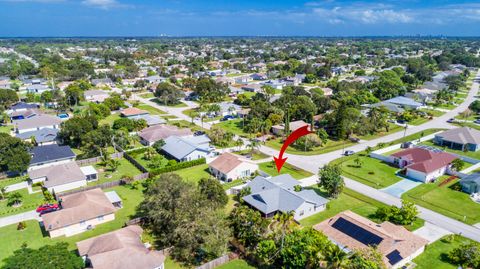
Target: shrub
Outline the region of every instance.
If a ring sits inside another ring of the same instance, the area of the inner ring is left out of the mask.
[[[17,230],[24,230],[27,226],[26,222],[22,221],[23,222],[19,222],[17,226]]]
[[[165,173],[176,171],[182,169],[204,164],[206,163],[206,159],[205,158],[201,158],[196,160],[184,162],[180,162],[174,165],[170,166],[168,166],[150,171],[150,176],[155,176],[160,174]]]

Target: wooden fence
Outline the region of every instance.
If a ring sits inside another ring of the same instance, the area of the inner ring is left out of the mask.
[[[102,157],[98,156],[100,157],[96,157],[88,159],[80,160],[76,160],[76,163],[80,166],[85,166],[94,164],[98,163],[102,161]],[[122,152],[118,152],[110,155],[111,158],[114,159],[118,159],[124,157],[124,153]]]
[[[137,161],[127,153],[125,153],[124,152],[123,157],[138,169],[143,173],[148,173],[148,170],[144,167]]]
[[[202,265],[198,267],[195,268],[197,269],[212,269],[222,265],[230,261],[230,257],[227,253],[226,255],[220,257],[216,259]]]

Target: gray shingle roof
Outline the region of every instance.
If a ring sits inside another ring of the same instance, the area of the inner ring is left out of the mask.
[[[34,147],[31,152],[32,154],[32,158],[29,165],[32,165],[42,163],[46,163],[57,160],[61,160],[73,158],[76,156],[69,146],[60,146],[56,144],[51,144],[53,145],[49,145]]]
[[[461,127],[463,128],[459,128],[448,130],[437,135],[436,136],[441,138],[444,140],[461,144],[480,144],[480,131],[471,128],[465,127]]]
[[[54,141],[57,137],[59,130],[57,129],[46,128],[44,129],[18,134],[15,136],[23,140],[25,140],[30,139],[32,136],[36,138],[35,139],[37,143],[42,143]]]
[[[183,159],[189,154],[196,150],[208,152],[210,151],[209,145],[201,144],[197,143],[197,137],[185,137],[171,136],[165,139],[165,144],[161,149],[173,157],[179,160]]]

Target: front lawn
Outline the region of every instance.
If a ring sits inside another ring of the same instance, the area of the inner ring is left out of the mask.
[[[457,235],[452,235],[453,239],[450,243],[448,239],[449,235],[427,246],[424,252],[413,260],[417,265],[415,269],[428,269],[432,268],[439,269],[455,269],[459,267],[449,263],[447,259],[447,254],[454,249],[464,244],[471,242],[472,241],[468,239]]]
[[[449,176],[442,176],[436,183],[422,184],[407,192],[402,195],[403,199],[409,200],[417,204],[447,216],[471,225],[480,222],[480,204],[477,203],[471,200],[468,194],[453,189],[454,185],[458,182],[458,179],[440,187],[439,184]]]
[[[272,161],[268,162],[259,163],[259,169],[268,174],[272,176],[276,176],[282,174],[289,174],[294,178],[299,180],[300,179],[306,178],[312,176],[313,174],[309,172],[299,168],[287,163],[284,164],[279,174],[278,172],[275,164],[272,159]]]
[[[226,131],[242,137],[248,137],[249,134],[245,133],[243,129],[243,119],[231,119],[233,120],[224,121],[217,124],[214,125],[219,127]]]
[[[353,145],[355,143],[348,141],[343,141],[331,140],[329,139],[326,144],[320,147],[313,148],[311,151],[305,151],[297,149],[291,146],[287,148],[286,152],[290,154],[301,155],[317,155],[326,153],[348,147]],[[266,146],[270,147],[277,150],[281,149],[283,145],[281,137],[276,139],[271,139],[266,142]]]
[[[29,211],[34,210],[40,205],[44,204],[44,197],[42,192],[32,193],[34,194],[29,194],[27,188],[7,193],[7,196],[13,194],[11,193],[17,192],[21,194],[22,198],[21,197],[22,202],[21,206],[17,207],[8,206],[8,199],[0,201],[0,217],[4,217],[21,213]]]
[[[439,117],[445,114],[445,112],[443,111],[441,111],[433,109],[428,109],[424,108],[419,110],[425,112],[428,114],[433,116],[434,117]]]
[[[121,118],[121,117],[118,113],[114,113],[99,121],[99,123],[100,125],[107,124],[111,126],[113,126],[114,121]]]
[[[153,98],[149,100],[153,102],[154,102],[160,105],[165,106],[177,108],[181,108],[186,107],[188,106],[184,103],[180,101],[178,103],[174,104],[170,104],[166,105],[157,98]]]
[[[192,130],[193,132],[198,131],[207,131],[207,129],[200,127],[195,124],[185,120],[177,120],[173,121],[173,120],[168,123],[175,126],[176,126],[180,128],[188,128]]]
[[[5,133],[10,134],[10,133],[12,130],[12,126],[6,125],[1,125],[0,128],[0,133]]]
[[[375,218],[375,212],[379,207],[388,206],[382,203],[350,189],[345,188],[344,190],[337,199],[333,199],[327,204],[327,208],[321,212],[300,220],[300,225],[307,227],[313,226],[346,210],[350,210],[377,223],[383,222]],[[411,226],[404,226],[411,231],[417,229],[424,225],[424,220],[418,218]],[[317,187],[313,188],[324,197],[326,195]]]
[[[251,154],[251,161],[252,160],[259,160],[267,158],[271,157],[270,156],[263,153],[259,151],[255,150],[254,150],[252,155],[251,152],[251,150],[247,149],[245,150],[233,152],[236,154],[238,154],[244,157],[249,157]]]
[[[107,165],[106,167],[100,164],[95,164],[94,167],[98,171],[99,175],[99,180],[91,182],[89,185],[96,185],[101,184],[107,182],[111,182],[116,181],[121,179],[125,176],[134,176],[143,173],[139,170],[132,164],[127,160],[123,158],[119,158],[121,159],[117,159],[120,163],[119,167],[115,171],[111,171]]]
[[[360,182],[369,186],[379,189],[389,186],[401,180],[401,179],[394,174],[400,169],[390,165],[382,161],[367,156],[364,154],[360,153],[346,158],[341,158],[334,161],[331,163],[339,164],[342,170],[344,176]],[[356,162],[357,157],[360,162],[358,166]]]
[[[158,115],[167,114],[166,112],[156,108],[146,104],[144,104],[143,103],[136,106],[139,109],[147,111],[152,115]]]
[[[16,177],[0,179],[0,188],[15,184],[20,183],[27,180],[28,178],[28,176],[19,176],[17,177]]]
[[[69,237],[62,237],[51,239],[45,231],[41,229],[39,223],[34,220],[26,221],[27,229],[18,232],[16,224],[0,228],[1,239],[0,243],[0,267],[4,259],[12,254],[14,250],[19,249],[24,243],[28,245],[28,247],[37,248],[47,244],[54,244],[58,242],[67,242],[69,245],[69,249],[73,251],[76,247],[75,243],[92,237],[122,228],[126,224],[124,223],[134,217],[136,207],[143,200],[143,196],[140,185],[138,190],[133,190],[126,186],[118,186],[113,188],[103,190],[106,192],[113,190],[115,190],[122,200],[123,208],[118,210],[115,214],[115,220],[97,226],[92,230],[76,235]]]

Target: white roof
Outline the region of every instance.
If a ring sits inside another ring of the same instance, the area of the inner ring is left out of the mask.
[[[109,191],[111,192],[106,192],[105,194],[110,202],[113,204],[113,203],[122,202],[121,198],[118,195],[115,191]]]
[[[96,169],[92,166],[86,166],[84,167],[80,167],[80,168],[84,175],[88,175],[97,174],[97,173]]]

